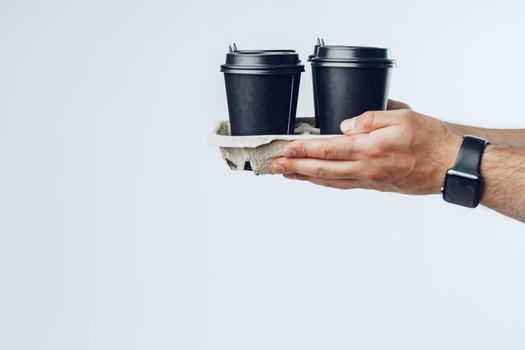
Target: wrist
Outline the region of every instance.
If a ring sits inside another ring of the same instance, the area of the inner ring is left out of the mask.
[[[440,194],[446,174],[447,170],[451,168],[454,165],[457,155],[462,143],[462,136],[457,135],[449,131],[448,135],[441,141],[439,146],[440,150],[438,153],[437,162],[435,162],[434,177],[434,182],[432,188],[434,194]]]
[[[444,123],[452,133],[456,135],[461,136],[465,133],[465,128],[461,125],[456,124],[448,122],[444,122]]]

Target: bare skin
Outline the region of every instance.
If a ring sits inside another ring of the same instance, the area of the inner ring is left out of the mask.
[[[412,111],[406,104],[395,101],[389,101],[389,111],[367,112],[357,117],[345,120],[340,124],[343,135],[330,138],[293,141],[284,149],[284,156],[273,160],[271,168],[274,174],[283,174],[287,178],[307,181],[320,185],[342,189],[360,188],[417,195],[438,194],[443,183],[446,171],[453,165],[462,141],[462,136],[466,134],[482,137],[490,140],[492,144],[487,147],[481,163],[481,173],[485,181],[485,188],[482,197],[482,204],[510,217],[525,222],[525,129],[485,129],[452,124]]]
[[[525,129],[493,129],[474,127],[450,123],[446,123],[449,128],[456,134],[463,136],[464,135],[474,135],[491,141],[491,143],[496,145],[520,148],[525,149]]]

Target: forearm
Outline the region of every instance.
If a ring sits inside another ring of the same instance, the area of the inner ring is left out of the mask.
[[[525,129],[492,129],[475,127],[445,122],[446,124],[451,130],[454,133],[461,136],[466,135],[472,135],[484,138],[490,141],[494,145],[498,145],[512,147],[525,148]]]
[[[513,148],[489,145],[484,153],[481,164],[481,173],[485,181],[484,190],[482,197],[482,204],[503,214],[525,222],[525,150]]]

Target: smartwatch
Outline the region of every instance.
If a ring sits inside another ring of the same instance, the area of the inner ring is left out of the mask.
[[[458,153],[456,161],[452,168],[448,169],[446,173],[444,184],[441,190],[444,200],[451,203],[471,208],[476,208],[481,199],[481,195],[483,188],[483,179],[480,173],[480,165],[482,156],[486,147],[489,143],[487,140],[472,136],[465,135],[461,146]]]

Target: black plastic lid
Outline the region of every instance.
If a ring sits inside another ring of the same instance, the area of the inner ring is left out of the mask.
[[[312,65],[317,66],[340,66],[345,67],[384,68],[395,67],[395,60],[389,58],[389,49],[385,48],[370,47],[348,46],[328,45],[326,46],[320,46],[317,53],[317,56],[312,58]]]
[[[252,74],[287,74],[300,72],[304,72],[304,65],[302,65],[298,54],[293,50],[236,50],[226,54],[226,63],[221,66],[221,71],[225,73]]]
[[[295,53],[296,51],[297,50],[289,49],[255,49],[251,50],[237,50],[232,53],[248,54],[253,53],[258,53],[262,52],[267,53],[278,53],[282,52],[287,53]]]

